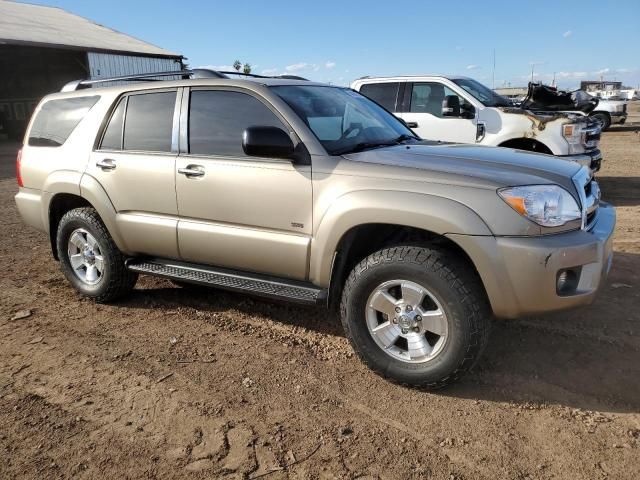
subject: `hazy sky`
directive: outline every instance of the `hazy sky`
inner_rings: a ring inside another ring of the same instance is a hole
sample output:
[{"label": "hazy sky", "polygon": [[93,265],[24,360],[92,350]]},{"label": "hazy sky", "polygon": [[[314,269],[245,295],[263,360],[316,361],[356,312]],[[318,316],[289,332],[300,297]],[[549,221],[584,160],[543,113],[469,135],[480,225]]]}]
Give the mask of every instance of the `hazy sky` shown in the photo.
[{"label": "hazy sky", "polygon": [[596,0],[430,1],[396,2],[384,1],[278,1],[226,0],[222,1],[166,0],[48,0],[31,2],[59,7],[188,57],[189,66],[214,66],[227,69],[236,58],[254,66],[254,73],[274,74],[285,73],[299,74],[314,80],[347,84],[359,76],[431,73],[460,74],[475,77],[491,87],[493,76],[493,53],[495,48],[495,85],[526,85],[534,65],[535,78],[550,83],[554,73],[560,87],[577,87],[581,79],[618,79],[637,88],[640,83],[640,0]]}]

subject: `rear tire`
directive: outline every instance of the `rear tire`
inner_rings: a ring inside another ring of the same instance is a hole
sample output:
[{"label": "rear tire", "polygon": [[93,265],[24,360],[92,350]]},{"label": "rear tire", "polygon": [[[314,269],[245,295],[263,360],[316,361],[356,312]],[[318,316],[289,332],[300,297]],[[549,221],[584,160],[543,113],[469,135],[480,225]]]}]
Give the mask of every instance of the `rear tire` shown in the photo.
[{"label": "rear tire", "polygon": [[435,247],[399,246],[378,251],[364,259],[353,269],[344,286],[341,305],[341,318],[347,337],[362,361],[377,373],[396,382],[426,389],[438,389],[456,381],[475,365],[487,343],[491,324],[490,309],[482,283],[473,269],[446,250]]},{"label": "rear tire", "polygon": [[95,209],[87,207],[70,210],[60,220],[57,232],[57,248],[62,270],[66,278],[79,293],[100,303],[112,301],[127,294],[134,288],[138,275],[126,268],[124,256],[118,249]]}]

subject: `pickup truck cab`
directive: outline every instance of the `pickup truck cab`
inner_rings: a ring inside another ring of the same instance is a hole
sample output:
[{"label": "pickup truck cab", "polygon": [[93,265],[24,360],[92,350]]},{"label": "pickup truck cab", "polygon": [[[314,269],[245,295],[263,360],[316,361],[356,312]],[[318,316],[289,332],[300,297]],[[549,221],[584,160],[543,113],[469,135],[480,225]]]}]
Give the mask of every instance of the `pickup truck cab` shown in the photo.
[{"label": "pickup truck cab", "polygon": [[615,209],[600,200],[599,187],[588,168],[550,156],[510,149],[423,141],[387,110],[351,89],[292,79],[220,77],[134,83],[102,88],[75,88],[45,97],[33,114],[17,164],[19,190],[15,199],[23,221],[47,234],[64,277],[82,295],[100,302],[113,302],[132,291],[139,274],[161,276],[183,285],[192,283],[304,304],[338,306],[346,336],[364,362],[377,372],[398,382],[434,389],[455,381],[476,363],[487,342],[492,317],[513,318],[590,304],[603,284],[611,264]]},{"label": "pickup truck cab", "polygon": [[591,120],[583,112],[533,112],[512,106],[511,102],[472,78],[429,75],[428,76],[366,77],[354,81],[350,87],[370,98],[400,118],[422,138],[437,141],[507,147],[555,155],[570,161],[574,161],[595,171],[599,170],[602,158],[599,148],[600,123]]}]

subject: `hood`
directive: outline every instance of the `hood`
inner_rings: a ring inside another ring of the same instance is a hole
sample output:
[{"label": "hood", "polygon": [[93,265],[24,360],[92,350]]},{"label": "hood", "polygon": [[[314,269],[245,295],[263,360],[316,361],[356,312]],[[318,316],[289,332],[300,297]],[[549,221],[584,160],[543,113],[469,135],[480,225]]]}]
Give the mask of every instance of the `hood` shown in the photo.
[{"label": "hood", "polygon": [[572,177],[578,172],[581,166],[573,162],[548,155],[507,148],[457,144],[424,143],[386,147],[343,155],[347,159],[352,161],[409,168],[435,173],[440,177],[464,177],[476,179],[481,185],[489,188],[522,185],[555,183],[573,191]]},{"label": "hood", "polygon": [[529,83],[527,95],[521,104],[521,108],[534,111],[579,111],[588,114],[594,110],[597,106],[599,101],[596,97],[591,96],[587,92],[580,90],[569,92],[559,91],[554,87],[547,86],[540,83]]}]

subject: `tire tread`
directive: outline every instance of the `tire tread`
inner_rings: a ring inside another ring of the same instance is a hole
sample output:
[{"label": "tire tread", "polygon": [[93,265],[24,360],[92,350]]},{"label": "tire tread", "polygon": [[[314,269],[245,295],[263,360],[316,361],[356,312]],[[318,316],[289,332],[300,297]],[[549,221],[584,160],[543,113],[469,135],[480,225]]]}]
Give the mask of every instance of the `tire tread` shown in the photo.
[{"label": "tire tread", "polygon": [[[349,275],[344,286],[340,310],[342,322],[348,339],[364,363],[378,374],[398,384],[430,390],[440,389],[455,382],[474,367],[481,355],[488,341],[491,327],[491,319],[490,309],[482,283],[478,275],[470,271],[468,264],[455,257],[446,248],[430,245],[426,247],[409,245],[386,248],[373,253],[359,262]],[[459,295],[459,302],[464,308],[471,325],[470,339],[463,360],[449,375],[435,382],[426,381],[409,384],[393,378],[370,362],[358,344],[352,340],[351,327],[347,320],[348,298],[360,276],[367,270],[379,265],[398,262],[403,263],[413,263],[433,272],[448,283]]]}]

